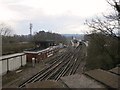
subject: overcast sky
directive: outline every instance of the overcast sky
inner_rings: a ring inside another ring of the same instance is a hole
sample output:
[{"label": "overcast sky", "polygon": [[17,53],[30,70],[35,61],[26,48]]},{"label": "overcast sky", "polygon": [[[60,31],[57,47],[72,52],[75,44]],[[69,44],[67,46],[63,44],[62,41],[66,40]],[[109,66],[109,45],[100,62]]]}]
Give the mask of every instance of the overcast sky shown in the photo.
[{"label": "overcast sky", "polygon": [[85,25],[84,27],[84,23],[86,19],[95,18],[93,17],[99,16],[103,13],[104,13],[108,10],[109,6],[106,0],[0,0],[0,21],[8,24],[11,25],[11,26],[16,34],[29,34],[29,23],[32,23],[33,25],[33,32],[39,31],[42,30],[54,32],[62,34],[78,34],[85,33],[87,29]]}]

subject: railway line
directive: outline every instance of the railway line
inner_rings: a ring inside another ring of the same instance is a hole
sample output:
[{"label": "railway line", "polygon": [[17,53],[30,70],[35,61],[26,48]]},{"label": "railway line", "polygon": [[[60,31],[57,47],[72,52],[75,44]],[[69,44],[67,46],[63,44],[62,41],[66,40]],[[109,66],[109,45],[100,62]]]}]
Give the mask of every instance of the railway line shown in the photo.
[{"label": "railway line", "polygon": [[40,81],[53,79],[54,80],[59,80],[60,78],[61,77],[70,75],[75,74],[77,70],[80,65],[81,60],[81,56],[80,52],[81,46],[76,47],[78,48],[74,48],[68,47],[66,51],[67,52],[62,53],[62,54],[55,57],[51,60],[45,63],[48,64],[47,67],[46,67],[43,69],[38,73],[32,77],[21,84],[20,83],[19,88],[21,88],[25,87],[26,84],[35,82]]}]

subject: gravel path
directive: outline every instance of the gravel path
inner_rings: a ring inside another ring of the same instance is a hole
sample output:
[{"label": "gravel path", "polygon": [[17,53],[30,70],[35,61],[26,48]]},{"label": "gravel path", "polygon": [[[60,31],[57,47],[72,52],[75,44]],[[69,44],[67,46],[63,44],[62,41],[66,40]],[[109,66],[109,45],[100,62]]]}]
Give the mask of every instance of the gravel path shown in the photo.
[{"label": "gravel path", "polygon": [[22,72],[16,73],[16,71],[11,72],[3,76],[2,81],[3,79],[3,88],[17,88],[19,84],[26,80],[37,73],[38,72],[43,68],[45,67],[45,65],[41,63],[37,63],[34,68],[33,66],[32,68],[31,64],[28,64],[24,67],[20,68],[22,69],[18,69],[23,71],[20,71]]}]

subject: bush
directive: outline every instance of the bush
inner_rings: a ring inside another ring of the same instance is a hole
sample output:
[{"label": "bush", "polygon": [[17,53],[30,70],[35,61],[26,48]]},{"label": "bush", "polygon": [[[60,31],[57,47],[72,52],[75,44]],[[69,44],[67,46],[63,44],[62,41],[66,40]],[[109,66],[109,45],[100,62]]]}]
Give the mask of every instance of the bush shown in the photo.
[{"label": "bush", "polygon": [[106,36],[101,35],[101,36],[98,37],[97,35],[94,36],[92,35],[89,41],[89,46],[87,52],[88,50],[88,54],[86,62],[86,69],[88,70],[100,68],[105,69],[107,70],[112,68],[118,65],[119,63],[120,65],[120,59],[119,61],[120,57],[119,55],[120,51],[117,49],[119,49],[119,45],[118,44],[120,41],[117,40],[117,39]]},{"label": "bush", "polygon": [[4,55],[9,54],[22,52],[26,49],[33,48],[34,46],[34,44],[30,43],[5,43],[7,44],[3,44],[2,47],[2,55]]}]

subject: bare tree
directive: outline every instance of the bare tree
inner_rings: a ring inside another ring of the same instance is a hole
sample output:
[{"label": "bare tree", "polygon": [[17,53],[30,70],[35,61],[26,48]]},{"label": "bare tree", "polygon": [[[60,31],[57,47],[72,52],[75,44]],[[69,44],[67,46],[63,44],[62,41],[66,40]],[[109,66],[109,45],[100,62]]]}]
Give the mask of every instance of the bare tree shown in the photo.
[{"label": "bare tree", "polygon": [[115,14],[116,13],[106,16],[107,19],[110,19],[115,21],[115,19],[118,23],[118,28],[117,26],[118,31],[118,35],[120,35],[119,33],[120,27],[120,0],[107,0],[108,3],[113,7],[115,12],[117,13]]},{"label": "bare tree", "polygon": [[113,7],[114,7],[114,8],[118,13],[119,16],[120,14],[120,0],[107,0],[108,3]]},{"label": "bare tree", "polygon": [[91,21],[87,21],[86,19],[86,23],[84,23],[92,29],[92,32],[97,33],[98,32],[102,32],[102,33],[107,35],[114,36],[114,37],[118,35],[119,35],[120,25],[120,0],[116,1],[118,0],[108,0],[110,1],[106,1],[112,6],[110,7],[113,7],[115,12],[111,14],[107,15],[103,15],[103,20],[97,17],[96,19],[92,19]]},{"label": "bare tree", "polygon": [[[86,25],[88,25],[89,26],[89,28],[92,28],[92,32],[97,33],[101,32],[106,35],[105,35],[116,36],[116,34],[114,32],[115,29],[119,28],[117,27],[118,26],[116,22],[110,22],[105,20],[104,21],[98,18],[97,19],[92,19],[90,22],[86,20]],[[117,25],[117,26],[116,25]]]},{"label": "bare tree", "polygon": [[0,35],[7,36],[9,36],[10,35],[12,31],[10,27],[10,26],[7,25],[3,23],[1,23],[0,26]]},{"label": "bare tree", "polygon": [[[120,63],[119,60],[120,56],[119,58],[119,53],[120,53],[118,49],[118,46],[120,42],[119,36],[120,24],[120,0],[109,0],[107,1],[111,6],[112,7],[113,7],[115,12],[114,12],[111,14],[107,15],[103,15],[103,18],[101,19],[97,17],[97,18],[90,20],[91,21],[86,20],[85,24],[92,30],[91,32],[92,34],[90,36],[91,41],[90,39],[91,46],[90,44],[89,50],[92,50],[88,52],[91,52],[87,54],[93,53],[91,56],[92,57],[96,58],[97,61],[98,58],[97,57],[103,57],[104,59],[103,62],[106,61],[106,67],[108,63],[111,65],[115,66],[116,64]],[[106,56],[109,56],[109,60],[107,61],[108,60],[104,58]],[[93,55],[96,54],[97,54],[98,52],[98,56]],[[103,54],[106,54],[102,56],[101,54],[105,53]],[[94,47],[96,49],[91,49]],[[101,60],[100,60],[101,63],[103,61]],[[105,63],[103,63],[103,64],[100,65],[104,65]],[[109,61],[111,58],[111,62]],[[93,52],[97,52],[95,53]],[[101,52],[103,53],[100,53]],[[91,62],[90,63],[91,65]]]}]

